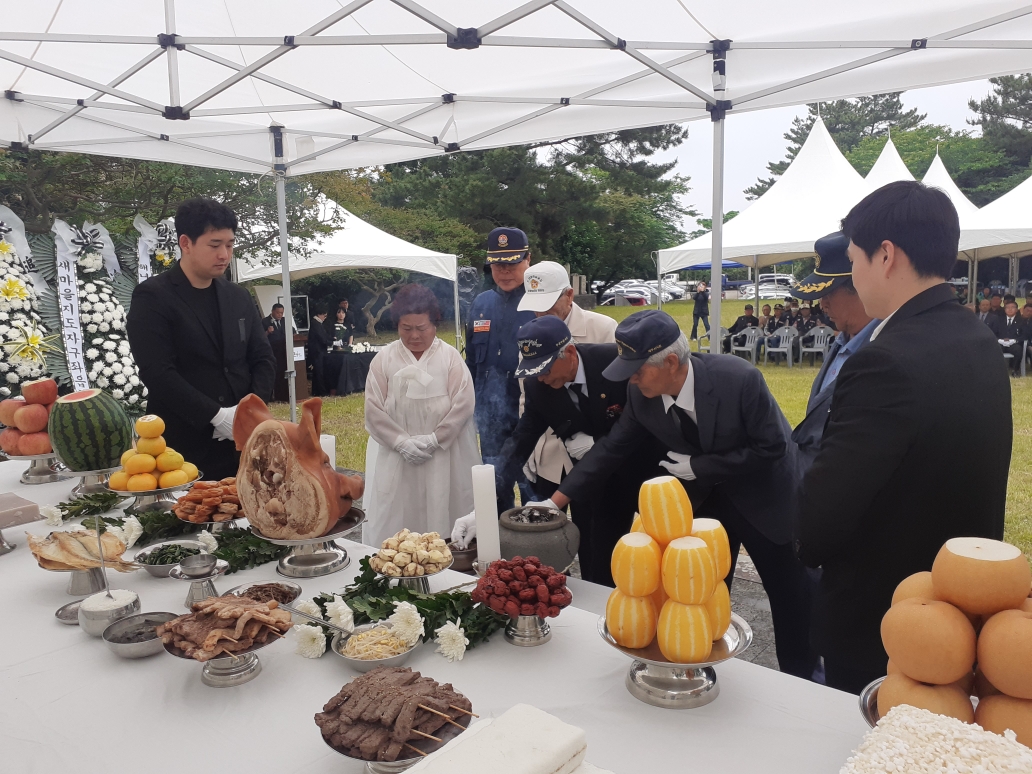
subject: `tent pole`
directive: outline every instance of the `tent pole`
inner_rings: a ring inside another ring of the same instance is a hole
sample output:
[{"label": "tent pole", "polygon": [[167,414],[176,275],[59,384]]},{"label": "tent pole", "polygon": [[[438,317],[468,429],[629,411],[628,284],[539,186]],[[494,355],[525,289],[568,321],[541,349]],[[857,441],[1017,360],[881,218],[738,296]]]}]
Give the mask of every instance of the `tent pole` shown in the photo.
[{"label": "tent pole", "polygon": [[284,297],[291,310],[287,315],[288,321],[288,330],[285,339],[286,361],[286,376],[288,383],[290,414],[291,422],[297,422],[296,388],[295,381],[296,375],[294,357],[294,325],[291,297],[287,219],[285,196],[285,166],[282,131],[281,127],[275,126],[272,128],[275,152],[275,166],[276,192],[282,272],[282,281]]},{"label": "tent pole", "polygon": [[760,299],[759,294],[759,289],[758,256],[753,256],[754,260],[753,275],[754,273],[754,286],[755,290],[754,297],[754,307],[755,305],[754,313],[756,313],[760,310],[761,306],[759,303]]},{"label": "tent pole", "polygon": [[454,299],[455,343],[457,351],[462,354],[461,337],[461,329],[458,280],[457,275],[457,265],[455,280],[453,284]]},{"label": "tent pole", "polygon": [[651,254],[654,259],[656,264],[657,280],[657,308],[662,310],[663,301],[662,300],[662,271],[658,251],[653,251]]},{"label": "tent pole", "polygon": [[970,285],[971,291],[970,290],[971,299],[977,302],[978,265],[978,261],[977,248],[973,251],[972,270],[972,280]]},{"label": "tent pole", "polygon": [[[711,353],[719,353],[722,347],[721,326],[721,302],[723,289],[722,280],[722,235],[723,213],[724,153],[724,114],[714,111],[713,130],[712,220],[711,243],[711,335],[710,339]],[[715,340],[718,348],[714,349]]]}]

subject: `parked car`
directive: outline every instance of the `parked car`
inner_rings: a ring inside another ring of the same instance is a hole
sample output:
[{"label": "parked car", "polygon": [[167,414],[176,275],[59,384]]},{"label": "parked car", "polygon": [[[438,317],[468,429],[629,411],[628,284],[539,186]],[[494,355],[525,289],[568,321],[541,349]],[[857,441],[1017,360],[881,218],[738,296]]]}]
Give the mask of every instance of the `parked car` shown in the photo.
[{"label": "parked car", "polygon": [[[761,283],[759,286],[759,298],[762,300],[776,300],[783,299],[788,293],[788,289],[784,285],[771,283]],[[739,289],[739,298],[744,299],[756,299],[756,288],[754,284],[750,284]]]}]

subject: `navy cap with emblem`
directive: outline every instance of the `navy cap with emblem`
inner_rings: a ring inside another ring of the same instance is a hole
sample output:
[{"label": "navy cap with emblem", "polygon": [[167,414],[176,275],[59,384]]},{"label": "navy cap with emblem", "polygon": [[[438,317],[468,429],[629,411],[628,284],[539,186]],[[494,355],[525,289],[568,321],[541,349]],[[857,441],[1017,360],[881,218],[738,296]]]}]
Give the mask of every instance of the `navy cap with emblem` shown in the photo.
[{"label": "navy cap with emblem", "polygon": [[840,231],[825,236],[817,240],[814,247],[816,255],[814,272],[790,290],[793,297],[812,301],[828,294],[850,280],[852,267],[847,254],[849,239]]},{"label": "navy cap with emblem", "polygon": [[516,378],[537,377],[547,373],[562,350],[573,341],[569,330],[563,321],[551,314],[530,320],[517,330],[517,342],[522,359],[515,372]]},{"label": "navy cap with emblem", "polygon": [[488,236],[488,244],[486,265],[501,264],[514,264],[519,263],[526,258],[529,248],[528,238],[524,231],[517,228],[501,227],[492,230]]},{"label": "navy cap with emblem", "polygon": [[633,314],[624,319],[617,327],[615,334],[618,356],[603,372],[603,377],[611,381],[624,381],[630,378],[644,363],[651,356],[674,343],[681,335],[680,328],[671,316],[659,310],[645,310]]}]

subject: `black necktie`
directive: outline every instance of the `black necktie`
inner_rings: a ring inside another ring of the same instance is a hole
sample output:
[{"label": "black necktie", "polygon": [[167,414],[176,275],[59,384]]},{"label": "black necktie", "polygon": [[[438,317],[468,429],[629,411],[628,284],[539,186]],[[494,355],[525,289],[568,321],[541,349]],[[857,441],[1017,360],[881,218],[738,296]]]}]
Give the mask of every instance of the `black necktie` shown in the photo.
[{"label": "black necktie", "polygon": [[589,400],[579,384],[573,384],[572,391],[575,397],[579,408],[586,421],[590,418],[590,409]]},{"label": "black necktie", "polygon": [[688,414],[685,410],[675,404],[671,408],[675,423],[678,425],[682,436],[687,443],[694,448],[701,450],[701,442],[697,425]]}]

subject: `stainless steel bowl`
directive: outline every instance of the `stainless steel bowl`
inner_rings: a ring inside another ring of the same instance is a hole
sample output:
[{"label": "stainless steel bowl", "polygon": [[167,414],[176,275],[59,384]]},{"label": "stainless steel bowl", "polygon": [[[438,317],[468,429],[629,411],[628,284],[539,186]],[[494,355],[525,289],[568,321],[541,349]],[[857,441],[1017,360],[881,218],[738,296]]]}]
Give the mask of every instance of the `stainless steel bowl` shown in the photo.
[{"label": "stainless steel bowl", "polygon": [[217,563],[217,557],[213,554],[200,554],[186,557],[178,564],[182,573],[190,578],[205,578],[211,575],[215,568]]},{"label": "stainless steel bowl", "polygon": [[[177,618],[178,614],[166,612],[151,612],[128,616],[112,623],[103,631],[102,638],[112,652],[121,658],[134,659],[141,658],[157,654],[164,650],[163,643],[155,631],[157,626]],[[151,636],[145,640],[137,642],[118,642],[119,639],[141,631],[148,632]]]},{"label": "stainless steel bowl", "polygon": [[[86,609],[85,604],[90,597],[82,601],[78,609],[78,619],[80,627],[91,636],[100,637],[111,623],[139,612],[142,608],[138,594],[131,602],[109,610],[90,611]],[[106,592],[98,592],[102,595]]]},{"label": "stainless steel bowl", "polygon": [[178,545],[190,548],[198,549],[203,553],[207,553],[203,543],[199,541],[186,539],[174,540],[157,543],[138,551],[133,560],[141,566],[150,574],[155,577],[163,578],[167,578],[171,570],[178,563],[173,563],[157,565],[146,564],[141,561],[158,549],[170,545]]},{"label": "stainless steel bowl", "polygon": [[[393,667],[403,665],[409,658],[414,650],[420,643],[418,642],[410,647],[404,652],[398,655],[380,659],[365,660],[357,659],[344,655],[343,650],[349,635],[337,632],[331,641],[331,650],[340,657],[354,670],[360,672],[367,672],[379,666]],[[353,634],[359,634],[377,627],[392,628],[390,623],[386,621],[381,621],[374,623],[364,624],[355,627]]]},{"label": "stainless steel bowl", "polygon": [[259,581],[243,584],[238,586],[224,593],[227,595],[244,596],[247,591],[257,586],[274,585],[278,586],[286,590],[292,595],[290,599],[286,601],[286,604],[292,604],[302,593],[302,588],[298,584],[287,581],[279,580],[271,581]]},{"label": "stainless steel bowl", "polygon": [[861,713],[864,719],[871,728],[875,727],[880,719],[877,705],[878,693],[881,685],[885,678],[880,677],[869,684],[863,689],[859,697],[859,705]]}]

